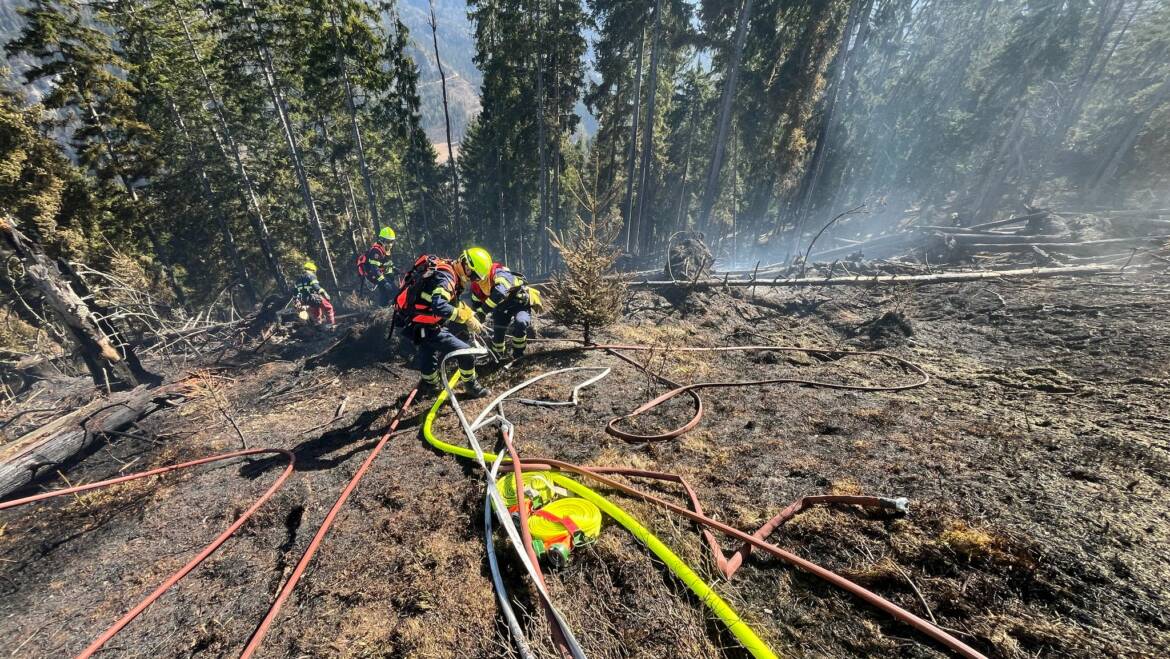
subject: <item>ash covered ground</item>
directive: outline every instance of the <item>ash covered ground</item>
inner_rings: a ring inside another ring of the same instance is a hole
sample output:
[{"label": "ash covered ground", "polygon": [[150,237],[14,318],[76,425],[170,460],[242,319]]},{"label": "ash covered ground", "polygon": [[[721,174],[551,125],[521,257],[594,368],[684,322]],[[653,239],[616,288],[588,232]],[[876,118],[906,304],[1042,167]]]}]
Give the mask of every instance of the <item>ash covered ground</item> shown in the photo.
[{"label": "ash covered ground", "polygon": [[[600,338],[661,348],[634,356],[651,371],[681,382],[797,377],[872,384],[913,381],[914,374],[880,360],[834,359],[772,353],[671,353],[669,347],[765,344],[884,350],[921,365],[933,378],[926,387],[898,392],[853,392],[787,385],[702,391],[707,413],[697,428],[674,441],[636,446],[605,435],[604,424],[667,388],[604,352],[535,354],[484,379],[496,391],[546,370],[572,365],[613,365],[613,373],[570,410],[507,405],[521,453],[596,465],[640,467],[682,474],[695,486],[709,515],[750,532],[802,494],[851,493],[909,497],[912,510],[905,517],[853,507],[817,508],[797,516],[771,540],[862,584],[994,657],[1165,656],[1170,653],[1170,442],[1170,342],[1170,283],[1163,276],[830,289],[633,293],[623,320]],[[102,657],[236,656],[242,648],[337,495],[385,429],[416,378],[381,340],[384,328],[361,318],[350,323],[336,348],[331,337],[271,342],[259,352],[240,352],[192,377],[188,402],[153,415],[39,487],[83,483],[240,447],[232,418],[249,445],[288,448],[297,455],[297,474],[234,538],[110,643]],[[417,405],[358,489],[268,638],[260,657],[498,657],[513,652],[491,589],[483,544],[481,475],[468,463],[431,449],[417,433],[426,405]],[[281,472],[279,459],[228,462],[0,513],[0,635],[12,656],[68,656],[78,651],[235,519]],[[591,657],[739,657],[745,654],[695,597],[620,526],[607,522],[598,542],[577,552],[570,567],[548,574],[549,589]],[[686,521],[616,494],[616,498],[697,569],[780,654],[799,657],[946,656],[920,634],[811,576],[754,552],[730,582],[720,578],[696,529]],[[555,657],[539,607],[514,558],[503,565],[514,599],[539,656]],[[685,396],[623,427],[650,433],[677,427],[693,412]],[[552,399],[568,395],[573,378],[542,382],[531,393]],[[77,383],[41,383],[60,399],[88,396]],[[436,427],[448,438],[460,437],[448,410]],[[684,502],[673,487],[636,483]],[[570,336],[564,329],[542,323],[542,335]]]}]

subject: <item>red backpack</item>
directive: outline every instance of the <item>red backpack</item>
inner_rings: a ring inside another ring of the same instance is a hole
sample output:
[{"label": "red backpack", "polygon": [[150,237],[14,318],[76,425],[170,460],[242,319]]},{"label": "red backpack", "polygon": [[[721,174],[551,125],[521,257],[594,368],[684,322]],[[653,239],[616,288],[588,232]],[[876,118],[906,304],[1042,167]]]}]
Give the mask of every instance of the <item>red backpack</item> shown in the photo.
[{"label": "red backpack", "polygon": [[[361,278],[367,278],[371,275],[367,273],[366,269],[369,263],[368,258],[368,251],[358,256],[356,263],[357,274]],[[375,243],[371,247],[371,249],[378,249],[383,257],[387,256],[385,249],[380,243]]]},{"label": "red backpack", "polygon": [[404,275],[401,287],[395,301],[394,322],[396,326],[404,327],[418,315],[420,310],[416,306],[422,283],[437,269],[443,269],[454,275],[454,271],[449,264],[443,262],[435,255],[425,254],[419,256],[408,271]]}]

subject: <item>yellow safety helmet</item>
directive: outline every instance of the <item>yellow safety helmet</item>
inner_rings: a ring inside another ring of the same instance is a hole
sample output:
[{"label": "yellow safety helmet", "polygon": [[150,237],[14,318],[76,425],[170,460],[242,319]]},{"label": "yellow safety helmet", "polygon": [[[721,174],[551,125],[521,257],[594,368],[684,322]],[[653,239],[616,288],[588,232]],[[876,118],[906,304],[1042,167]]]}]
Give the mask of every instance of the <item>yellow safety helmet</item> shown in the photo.
[{"label": "yellow safety helmet", "polygon": [[396,235],[395,231],[391,228],[387,226],[381,229],[378,236],[379,240],[391,242],[396,240]]},{"label": "yellow safety helmet", "polygon": [[491,255],[484,249],[480,247],[473,247],[463,252],[460,256],[458,260],[464,271],[471,278],[477,280],[483,280],[488,278],[491,272],[492,260]]},{"label": "yellow safety helmet", "polygon": [[313,272],[317,272],[317,266],[314,262],[310,260],[305,262],[303,266],[306,271]]}]

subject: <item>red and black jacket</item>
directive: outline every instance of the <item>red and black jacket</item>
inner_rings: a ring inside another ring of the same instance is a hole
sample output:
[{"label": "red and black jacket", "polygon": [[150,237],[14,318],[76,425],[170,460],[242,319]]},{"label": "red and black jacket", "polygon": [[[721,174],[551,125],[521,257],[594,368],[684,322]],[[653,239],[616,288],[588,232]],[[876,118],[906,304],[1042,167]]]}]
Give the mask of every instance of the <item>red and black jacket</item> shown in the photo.
[{"label": "red and black jacket", "polygon": [[412,301],[404,299],[405,305],[398,305],[407,311],[409,324],[425,326],[440,326],[445,324],[456,316],[458,299],[462,293],[462,288],[451,262],[440,260],[418,283],[411,287],[413,292],[404,289],[400,296],[414,297]]}]

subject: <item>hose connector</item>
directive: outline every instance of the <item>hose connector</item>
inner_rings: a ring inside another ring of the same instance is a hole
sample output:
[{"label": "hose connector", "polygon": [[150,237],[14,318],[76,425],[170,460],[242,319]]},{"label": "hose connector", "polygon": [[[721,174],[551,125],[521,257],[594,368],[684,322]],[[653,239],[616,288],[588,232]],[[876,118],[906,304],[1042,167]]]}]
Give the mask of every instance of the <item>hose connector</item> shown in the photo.
[{"label": "hose connector", "polygon": [[881,506],[885,509],[894,511],[900,514],[909,514],[909,500],[905,497],[897,497],[895,498],[883,497],[879,499]]}]

